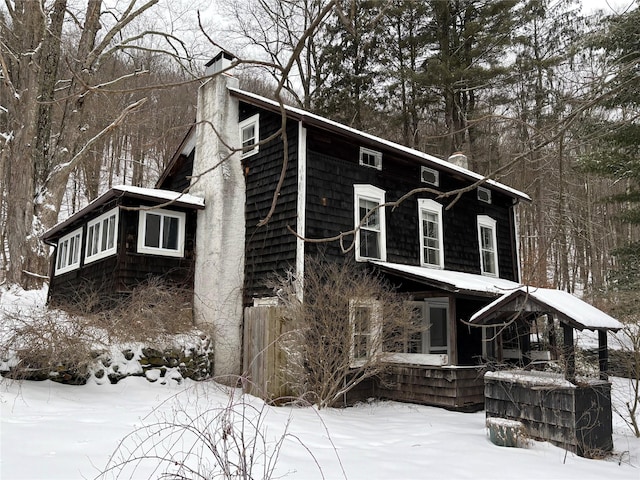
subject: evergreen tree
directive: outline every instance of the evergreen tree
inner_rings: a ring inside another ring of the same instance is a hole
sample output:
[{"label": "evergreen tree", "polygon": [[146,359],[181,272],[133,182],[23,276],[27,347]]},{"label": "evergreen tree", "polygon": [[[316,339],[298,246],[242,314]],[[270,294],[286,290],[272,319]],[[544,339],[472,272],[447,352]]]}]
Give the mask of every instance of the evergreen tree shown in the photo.
[{"label": "evergreen tree", "polygon": [[379,85],[381,46],[380,38],[384,35],[384,18],[381,14],[388,2],[377,0],[352,0],[339,15],[335,15],[326,26],[324,33],[329,42],[322,47],[321,56],[325,58],[323,84],[319,85],[312,109],[320,114],[358,129],[371,131],[379,121],[373,113],[378,109],[378,94],[376,89]]},{"label": "evergreen tree", "polygon": [[592,47],[603,51],[602,103],[608,118],[593,126],[599,134],[597,146],[590,155],[583,157],[583,165],[589,171],[612,178],[619,184],[624,185],[624,192],[607,197],[610,202],[615,202],[619,207],[620,217],[627,225],[625,244],[612,252],[617,260],[617,267],[610,275],[611,285],[618,291],[634,291],[633,297],[637,299],[637,293],[640,289],[640,246],[638,225],[640,225],[640,123],[640,7],[640,2],[636,2],[636,8],[621,14],[608,17],[602,27],[592,39]]}]

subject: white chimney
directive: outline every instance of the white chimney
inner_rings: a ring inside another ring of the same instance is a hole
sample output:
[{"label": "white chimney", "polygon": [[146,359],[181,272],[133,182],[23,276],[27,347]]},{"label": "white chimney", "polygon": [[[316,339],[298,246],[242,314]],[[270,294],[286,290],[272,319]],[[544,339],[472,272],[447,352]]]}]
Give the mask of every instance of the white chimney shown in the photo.
[{"label": "white chimney", "polygon": [[220,50],[220,52],[209,61],[205,65],[205,76],[210,76],[214,74],[229,68],[235,59],[234,55],[229,52],[225,50]]},{"label": "white chimney", "polygon": [[454,152],[448,159],[449,162],[457,166],[467,169],[469,169],[467,156],[461,152]]},{"label": "white chimney", "polygon": [[[239,88],[239,79],[230,75],[216,75],[204,82],[199,88],[192,185],[189,193],[205,198],[206,209],[198,211],[196,237],[197,251],[194,276],[194,315],[197,323],[208,325],[214,332],[214,374],[224,383],[229,382],[234,383],[241,372],[244,264],[245,218],[245,183],[240,152],[229,149],[241,145],[238,122],[239,118],[239,101],[229,93],[229,88]],[[227,52],[222,51],[208,64],[208,68],[219,66],[230,60]]]}]

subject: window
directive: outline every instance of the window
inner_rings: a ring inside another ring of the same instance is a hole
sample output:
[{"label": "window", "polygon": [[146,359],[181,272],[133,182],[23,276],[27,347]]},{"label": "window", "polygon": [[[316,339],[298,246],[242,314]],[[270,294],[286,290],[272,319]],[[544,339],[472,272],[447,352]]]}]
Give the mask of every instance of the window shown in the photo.
[{"label": "window", "polygon": [[443,237],[442,214],[442,205],[430,199],[418,199],[420,247],[421,251],[421,265],[442,268],[444,267],[443,257],[444,257]]},{"label": "window", "polygon": [[369,149],[360,146],[360,165],[368,166],[380,170],[382,169],[382,153],[380,152]]},{"label": "window", "polygon": [[444,365],[448,363],[449,353],[449,300],[445,296],[418,301],[410,302],[413,309],[416,328],[410,333],[399,334],[390,344],[392,348],[388,357],[390,361],[428,365]]},{"label": "window", "polygon": [[483,275],[498,276],[498,263],[497,252],[496,229],[496,221],[490,217],[483,215],[477,217],[479,248],[480,254],[481,272]]},{"label": "window", "polygon": [[356,260],[360,261],[370,259],[386,260],[385,214],[385,208],[378,206],[385,203],[385,191],[371,185],[354,185],[355,224],[356,230]]},{"label": "window", "polygon": [[421,168],[421,182],[429,184],[435,186],[439,186],[439,171],[423,166]]},{"label": "window", "polygon": [[138,240],[137,248],[139,253],[143,253],[179,257],[184,256],[184,251],[185,213],[158,209],[152,210],[141,210],[139,219]]},{"label": "window", "polygon": [[242,147],[242,156],[247,157],[258,153],[259,149],[259,115],[256,114],[243,121],[239,124]]},{"label": "window", "polygon": [[57,252],[57,256],[55,268],[55,274],[61,274],[78,268],[80,264],[80,252],[81,246],[82,228],[76,230],[68,235],[61,238],[58,243]]},{"label": "window", "polygon": [[87,233],[85,255],[85,262],[88,263],[108,256],[116,253],[117,247],[117,232],[119,212],[118,207],[87,223]]},{"label": "window", "polygon": [[382,336],[382,310],[380,302],[372,299],[365,300],[351,300],[349,303],[349,320],[351,328],[351,343],[350,354],[352,366],[358,366],[363,364],[367,359],[380,353],[380,344]]},{"label": "window", "polygon": [[477,190],[477,199],[481,201],[490,204],[492,203],[491,196],[491,190],[488,189],[483,187],[478,187]]}]

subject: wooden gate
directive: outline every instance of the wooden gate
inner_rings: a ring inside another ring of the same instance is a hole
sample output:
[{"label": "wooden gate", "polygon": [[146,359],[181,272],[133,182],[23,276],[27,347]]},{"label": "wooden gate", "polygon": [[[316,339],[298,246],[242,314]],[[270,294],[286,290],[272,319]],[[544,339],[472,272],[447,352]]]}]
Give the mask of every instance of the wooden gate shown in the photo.
[{"label": "wooden gate", "polygon": [[292,387],[288,379],[290,374],[287,370],[287,357],[281,342],[287,331],[280,317],[280,308],[273,306],[258,306],[256,307],[246,307],[244,313],[244,335],[243,370],[246,380],[244,384],[244,391],[270,402],[277,402],[293,395]]}]

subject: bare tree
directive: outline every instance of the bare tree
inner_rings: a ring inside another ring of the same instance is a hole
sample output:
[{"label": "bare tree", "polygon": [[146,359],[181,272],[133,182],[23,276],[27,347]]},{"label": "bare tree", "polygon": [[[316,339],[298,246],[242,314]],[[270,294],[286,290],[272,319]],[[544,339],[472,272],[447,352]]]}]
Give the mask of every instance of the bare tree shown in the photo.
[{"label": "bare tree", "polygon": [[[108,70],[110,58],[118,57],[131,50],[149,49],[142,44],[147,37],[159,37],[170,41],[171,49],[151,48],[156,52],[184,59],[188,57],[179,40],[167,33],[143,29],[136,23],[155,8],[159,0],[130,0],[107,6],[100,0],[86,0],[86,4],[63,0],[7,0],[0,14],[0,104],[2,111],[0,127],[3,137],[0,154],[3,162],[2,188],[6,214],[3,233],[8,253],[7,281],[28,287],[38,286],[47,270],[47,250],[39,240],[40,234],[55,224],[70,176],[89,155],[92,149],[103,137],[121,126],[130,114],[145,104],[147,97],[132,99],[110,117],[99,120],[91,113],[92,101],[109,89],[122,85],[124,81],[148,73],[133,64],[130,71],[106,78],[100,73]],[[69,23],[73,25],[68,31],[62,28]]]}]

